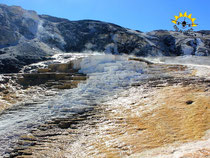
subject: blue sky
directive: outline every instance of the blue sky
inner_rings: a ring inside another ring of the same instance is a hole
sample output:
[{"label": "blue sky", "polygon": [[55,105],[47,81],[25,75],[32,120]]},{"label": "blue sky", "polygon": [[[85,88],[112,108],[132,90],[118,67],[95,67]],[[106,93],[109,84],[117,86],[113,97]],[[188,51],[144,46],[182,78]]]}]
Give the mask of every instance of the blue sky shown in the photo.
[{"label": "blue sky", "polygon": [[174,19],[174,15],[178,15],[180,11],[183,13],[187,10],[187,14],[192,13],[192,18],[197,18],[195,22],[199,24],[194,30],[210,30],[210,0],[0,0],[0,3],[11,5],[17,5],[29,10],[35,10],[39,14],[46,14],[58,17],[66,18],[70,20],[77,20],[90,19],[104,21],[114,23],[124,27],[142,31],[146,32],[153,30],[162,29],[173,30],[173,23],[170,22],[170,19]]}]

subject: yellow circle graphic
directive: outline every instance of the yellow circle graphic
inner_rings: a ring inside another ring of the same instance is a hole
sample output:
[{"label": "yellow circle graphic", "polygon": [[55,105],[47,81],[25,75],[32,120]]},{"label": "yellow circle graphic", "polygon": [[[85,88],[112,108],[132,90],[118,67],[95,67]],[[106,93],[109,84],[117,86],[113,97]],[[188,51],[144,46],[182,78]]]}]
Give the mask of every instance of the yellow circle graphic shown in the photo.
[{"label": "yellow circle graphic", "polygon": [[[175,18],[176,19],[171,21],[175,24],[179,24],[179,22],[177,20],[182,17],[184,17],[190,19],[192,23],[188,26],[192,27],[196,27],[198,25],[193,22],[197,19],[196,18],[192,18],[192,14],[187,15],[187,13],[186,11],[183,15],[180,11],[179,16],[174,16]],[[186,23],[184,20],[185,23],[182,22],[182,26],[183,24],[186,25]]]}]

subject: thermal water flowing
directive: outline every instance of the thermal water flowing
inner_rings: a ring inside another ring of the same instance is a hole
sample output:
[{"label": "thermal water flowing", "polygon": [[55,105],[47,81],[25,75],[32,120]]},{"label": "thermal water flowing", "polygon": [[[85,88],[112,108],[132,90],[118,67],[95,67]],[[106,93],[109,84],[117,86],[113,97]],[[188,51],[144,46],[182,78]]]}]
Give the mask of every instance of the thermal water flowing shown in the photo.
[{"label": "thermal water flowing", "polygon": [[0,155],[2,155],[10,146],[16,142],[19,136],[25,133],[34,128],[39,124],[43,123],[48,120],[58,117],[67,117],[73,113],[78,113],[87,109],[104,101],[108,100],[115,94],[125,89],[130,87],[132,83],[138,82],[143,79],[149,77],[146,73],[146,64],[135,61],[129,61],[126,57],[122,56],[106,55],[96,55],[92,56],[86,57],[79,63],[81,73],[87,74],[88,78],[85,83],[80,83],[77,88],[62,91],[52,98],[45,102],[40,104],[33,104],[25,106],[4,112],[0,117]]}]

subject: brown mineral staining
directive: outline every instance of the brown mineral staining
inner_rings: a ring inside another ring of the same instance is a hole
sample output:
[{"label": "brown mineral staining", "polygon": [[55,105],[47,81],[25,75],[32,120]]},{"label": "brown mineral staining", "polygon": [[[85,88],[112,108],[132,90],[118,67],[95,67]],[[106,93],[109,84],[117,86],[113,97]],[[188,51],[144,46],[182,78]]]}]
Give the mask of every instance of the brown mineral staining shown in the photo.
[{"label": "brown mineral staining", "polygon": [[[202,158],[210,156],[210,148],[208,147],[210,134],[207,134],[210,127],[210,113],[209,109],[210,105],[210,93],[209,82],[207,79],[192,77],[192,73],[185,74],[186,67],[174,65],[159,65],[163,71],[170,72],[171,76],[163,78],[154,78],[143,83],[138,84],[138,86],[125,91],[116,98],[96,107],[85,116],[82,120],[75,118],[72,120],[52,120],[51,124],[47,124],[41,128],[32,132],[34,144],[28,147],[24,152],[20,150],[20,154],[27,156],[33,154],[28,157],[72,157],[81,158],[85,157],[98,158],[110,158],[131,157],[138,158],[140,157],[149,158],[158,156],[162,158],[174,157],[191,158]],[[161,73],[157,68],[158,65],[153,64],[149,66],[154,68],[153,73]],[[30,142],[25,142],[22,139],[22,143],[32,143]]]},{"label": "brown mineral staining", "polygon": [[12,92],[5,93],[7,94],[0,92],[0,113],[6,109],[7,109],[9,108],[19,100],[19,98],[14,92],[10,93]]},{"label": "brown mineral staining", "polygon": [[[121,157],[121,154],[128,155],[159,147],[176,142],[187,142],[201,139],[204,135],[206,130],[208,130],[210,126],[210,114],[208,110],[210,105],[210,92],[203,92],[203,89],[191,87],[191,86],[186,87],[178,86],[172,86],[170,87],[165,87],[161,89],[155,90],[155,96],[150,96],[146,102],[139,101],[138,104],[130,104],[130,110],[126,110],[125,106],[118,107],[118,111],[117,113],[113,107],[113,112],[109,113],[108,117],[111,122],[115,122],[115,126],[109,126],[103,123],[100,124],[100,126],[107,126],[110,128],[100,131],[104,134],[100,136],[102,137],[95,136],[98,140],[89,145],[92,145],[94,150],[98,152],[99,156],[101,152],[106,157]],[[140,107],[149,105],[152,106],[157,106],[157,108],[146,112],[140,110]],[[193,100],[194,102],[189,107],[186,103],[186,100]],[[117,117],[121,117],[125,119],[122,121],[116,121],[115,118]],[[143,112],[143,115],[138,115],[138,110],[141,114]],[[116,139],[120,143],[116,145]],[[106,144],[109,143],[109,146]],[[121,145],[123,144],[124,148]]]},{"label": "brown mineral staining", "polygon": [[[138,96],[138,99],[130,100],[129,94],[117,99],[116,104],[113,100],[110,104],[106,104],[99,107],[101,112],[91,112],[96,114],[91,117],[91,119],[85,120],[84,119],[78,124],[76,124],[77,128],[73,129],[65,129],[68,134],[64,135],[56,135],[48,138],[40,145],[31,146],[31,151],[35,157],[41,157],[46,154],[50,157],[91,157],[96,158],[100,157],[113,158],[117,158],[129,156],[134,157],[154,157],[158,155],[171,154],[177,150],[182,150],[182,147],[173,150],[169,147],[173,144],[177,147],[189,142],[204,141],[205,143],[206,138],[204,139],[205,132],[210,128],[210,115],[209,111],[210,103],[210,91],[204,91],[203,86],[188,85],[190,86],[175,85],[158,88],[143,87],[144,91],[137,91],[134,97]],[[183,158],[187,157],[191,158],[204,157],[209,156],[209,148],[202,148],[198,145],[200,149],[196,149],[189,153],[187,149],[183,154]],[[186,104],[186,101],[193,101],[191,105]],[[39,150],[41,146],[43,150]]]},{"label": "brown mineral staining", "polygon": [[198,150],[196,152],[184,154],[181,158],[208,158],[210,155],[210,149],[204,149],[206,148]]}]

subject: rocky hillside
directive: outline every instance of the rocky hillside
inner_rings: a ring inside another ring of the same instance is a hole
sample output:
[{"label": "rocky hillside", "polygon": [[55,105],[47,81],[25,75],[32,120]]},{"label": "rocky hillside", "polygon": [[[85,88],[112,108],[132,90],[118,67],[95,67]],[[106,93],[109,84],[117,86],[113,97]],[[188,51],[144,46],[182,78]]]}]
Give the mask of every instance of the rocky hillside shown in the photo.
[{"label": "rocky hillside", "polygon": [[25,65],[48,59],[54,54],[58,52],[73,52],[96,51],[116,54],[120,53],[131,54],[139,56],[145,56],[150,55],[154,56],[163,55],[169,56],[180,55],[204,55],[202,56],[210,55],[210,31],[201,31],[197,32],[193,35],[186,35],[176,32],[164,30],[158,30],[146,33],[136,30],[132,30],[113,24],[99,21],[89,20],[71,21],[66,19],[58,18],[46,15],[39,15],[34,11],[28,11],[16,6],[0,5],[0,73],[17,72]]}]

